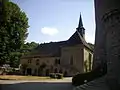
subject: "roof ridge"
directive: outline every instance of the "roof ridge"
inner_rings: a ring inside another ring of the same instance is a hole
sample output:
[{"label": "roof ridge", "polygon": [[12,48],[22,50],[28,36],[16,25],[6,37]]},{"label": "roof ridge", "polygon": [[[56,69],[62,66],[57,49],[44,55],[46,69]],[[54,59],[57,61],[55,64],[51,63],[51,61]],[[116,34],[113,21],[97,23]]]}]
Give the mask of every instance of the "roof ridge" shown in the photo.
[{"label": "roof ridge", "polygon": [[77,30],[77,33],[79,36],[82,42],[82,44],[83,44],[87,47],[92,50],[92,49],[88,43],[86,41]]}]

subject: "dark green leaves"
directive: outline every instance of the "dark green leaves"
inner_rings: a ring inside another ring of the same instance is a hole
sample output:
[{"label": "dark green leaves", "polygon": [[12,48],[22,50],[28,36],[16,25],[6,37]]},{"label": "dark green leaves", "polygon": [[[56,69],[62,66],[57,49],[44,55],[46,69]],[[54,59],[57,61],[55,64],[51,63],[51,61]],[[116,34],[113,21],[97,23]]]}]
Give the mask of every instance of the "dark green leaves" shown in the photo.
[{"label": "dark green leaves", "polygon": [[0,0],[0,5],[1,5],[0,9],[1,17],[2,17],[0,21],[0,65],[5,64],[3,63],[8,63],[12,66],[16,66],[16,62],[18,64],[19,59],[21,55],[21,53],[17,51],[21,51],[20,50],[23,46],[26,38],[28,34],[27,30],[29,26],[28,25],[28,19],[26,15],[18,6],[19,5],[12,3],[14,2],[10,2],[7,0]]}]

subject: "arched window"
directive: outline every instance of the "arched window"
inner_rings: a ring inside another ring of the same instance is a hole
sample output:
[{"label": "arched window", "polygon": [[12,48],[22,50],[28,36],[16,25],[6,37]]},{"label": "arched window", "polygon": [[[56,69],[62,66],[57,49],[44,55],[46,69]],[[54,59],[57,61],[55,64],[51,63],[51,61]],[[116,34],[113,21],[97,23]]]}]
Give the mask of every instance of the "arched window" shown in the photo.
[{"label": "arched window", "polygon": [[39,59],[36,60],[36,65],[39,65]]}]

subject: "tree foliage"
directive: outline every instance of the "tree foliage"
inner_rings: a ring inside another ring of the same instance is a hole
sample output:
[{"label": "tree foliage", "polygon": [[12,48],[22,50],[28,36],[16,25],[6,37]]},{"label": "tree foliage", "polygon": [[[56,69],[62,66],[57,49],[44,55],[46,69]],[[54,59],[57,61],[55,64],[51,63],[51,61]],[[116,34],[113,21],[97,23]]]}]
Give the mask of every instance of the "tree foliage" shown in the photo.
[{"label": "tree foliage", "polygon": [[29,42],[31,43],[28,42],[24,44],[22,50],[21,48],[21,52],[24,54],[27,54],[37,47],[39,44],[34,42]]},{"label": "tree foliage", "polygon": [[28,23],[28,19],[25,13],[20,9],[18,5],[14,3],[7,0],[0,0],[1,7],[0,8],[1,17],[2,17],[0,21],[0,52],[1,50],[0,55],[0,63],[1,65],[6,63],[10,63],[9,64],[14,66],[13,62],[14,64],[16,61],[14,60],[19,60],[17,59],[21,56],[20,49],[22,49],[24,45],[25,39],[26,39],[28,34],[27,32],[28,26],[29,28]]}]

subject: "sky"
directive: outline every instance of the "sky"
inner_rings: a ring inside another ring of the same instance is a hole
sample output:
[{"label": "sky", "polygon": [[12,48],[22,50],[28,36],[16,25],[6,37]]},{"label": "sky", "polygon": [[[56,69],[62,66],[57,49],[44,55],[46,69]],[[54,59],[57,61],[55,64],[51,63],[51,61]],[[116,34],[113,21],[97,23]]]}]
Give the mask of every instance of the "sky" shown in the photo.
[{"label": "sky", "polygon": [[87,42],[94,43],[95,35],[95,17],[94,8],[94,4],[93,0],[11,0],[16,3],[17,3],[20,8],[24,11],[29,19],[28,22],[30,27],[28,29],[28,33],[29,33],[28,37],[26,41],[29,42],[35,41],[35,42],[39,43],[59,41],[63,41],[69,39],[76,30],[76,29],[78,25],[80,14],[81,12],[82,17],[83,25],[85,29],[85,38]]}]

